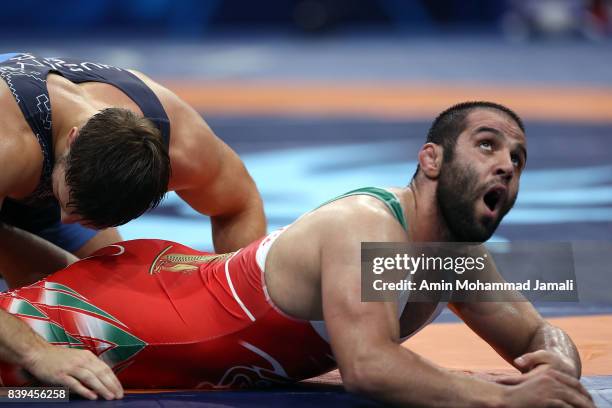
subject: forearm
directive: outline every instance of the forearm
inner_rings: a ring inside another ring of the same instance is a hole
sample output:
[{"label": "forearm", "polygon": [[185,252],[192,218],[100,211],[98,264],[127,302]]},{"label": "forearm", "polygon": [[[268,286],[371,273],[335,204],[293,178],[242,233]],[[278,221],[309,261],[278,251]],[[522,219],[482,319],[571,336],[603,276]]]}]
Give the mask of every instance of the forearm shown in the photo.
[{"label": "forearm", "polygon": [[562,330],[545,322],[540,325],[534,334],[525,353],[541,350],[545,350],[556,354],[565,359],[570,361],[575,369],[575,375],[578,379],[581,375],[581,360],[577,349],[571,338]]},{"label": "forearm", "polygon": [[30,284],[56,271],[65,267],[77,259],[73,255],[43,239],[25,231],[5,224],[0,224],[0,273],[6,280],[9,287],[13,288]]},{"label": "forearm", "polygon": [[266,222],[261,201],[258,197],[257,200],[253,200],[252,204],[239,212],[227,215],[211,216],[213,241],[216,253],[225,253],[237,250],[244,247],[257,239],[262,237],[266,232]]},{"label": "forearm", "polygon": [[390,346],[388,350],[379,350],[370,355],[360,370],[362,374],[356,376],[361,378],[355,381],[348,380],[349,390],[364,394],[380,401],[397,406],[444,407],[495,407],[503,405],[504,387],[500,385],[446,370],[436,366],[414,353],[400,346]]},{"label": "forearm", "polygon": [[36,354],[42,352],[49,344],[22,321],[3,310],[0,310],[0,360],[8,363],[13,364],[27,368],[30,362]]}]

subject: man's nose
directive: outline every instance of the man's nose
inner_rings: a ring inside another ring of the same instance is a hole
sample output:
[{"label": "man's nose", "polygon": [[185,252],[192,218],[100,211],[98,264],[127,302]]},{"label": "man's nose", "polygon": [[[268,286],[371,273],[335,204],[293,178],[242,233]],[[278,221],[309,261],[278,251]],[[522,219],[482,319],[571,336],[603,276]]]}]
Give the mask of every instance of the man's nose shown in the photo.
[{"label": "man's nose", "polygon": [[498,155],[497,161],[494,173],[497,176],[501,177],[504,181],[509,182],[514,175],[515,168],[510,155],[507,151],[502,154]]}]

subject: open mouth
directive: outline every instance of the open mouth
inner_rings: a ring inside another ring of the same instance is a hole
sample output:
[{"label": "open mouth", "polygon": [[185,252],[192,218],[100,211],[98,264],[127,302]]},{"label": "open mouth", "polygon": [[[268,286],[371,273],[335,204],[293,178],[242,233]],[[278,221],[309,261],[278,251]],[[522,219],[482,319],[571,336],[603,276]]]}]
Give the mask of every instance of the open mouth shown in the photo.
[{"label": "open mouth", "polygon": [[497,188],[492,188],[485,194],[483,199],[485,204],[492,212],[496,210],[498,206],[501,202],[503,197],[504,189],[499,187]]}]

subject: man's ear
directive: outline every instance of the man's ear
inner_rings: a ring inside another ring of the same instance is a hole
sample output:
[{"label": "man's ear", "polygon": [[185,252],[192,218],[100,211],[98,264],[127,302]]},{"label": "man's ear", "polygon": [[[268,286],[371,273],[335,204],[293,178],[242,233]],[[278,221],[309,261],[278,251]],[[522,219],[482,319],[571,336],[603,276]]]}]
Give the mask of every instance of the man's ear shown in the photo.
[{"label": "man's ear", "polygon": [[72,127],[69,132],[67,138],[67,147],[70,147],[76,138],[79,134],[79,130],[78,127]]},{"label": "man's ear", "polygon": [[439,175],[443,157],[443,149],[440,145],[433,143],[426,143],[421,149],[418,156],[420,168],[424,175],[428,178],[433,179],[437,179]]}]

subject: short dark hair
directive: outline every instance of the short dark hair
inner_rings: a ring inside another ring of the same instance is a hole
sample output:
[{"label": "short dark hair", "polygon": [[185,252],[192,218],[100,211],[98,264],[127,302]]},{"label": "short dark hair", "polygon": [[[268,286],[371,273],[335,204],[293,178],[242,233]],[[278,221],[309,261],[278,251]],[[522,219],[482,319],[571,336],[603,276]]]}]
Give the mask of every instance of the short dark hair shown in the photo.
[{"label": "short dark hair", "polygon": [[[519,116],[513,111],[507,107],[497,103],[486,101],[469,101],[456,104],[445,110],[438,115],[433,122],[427,134],[426,143],[434,143],[442,146],[444,153],[443,157],[445,162],[452,160],[456,143],[458,136],[466,129],[466,118],[473,110],[480,109],[485,109],[496,110],[506,114],[518,125],[521,131],[525,132],[524,124]],[[413,177],[414,178],[420,169],[417,165],[417,169]]]},{"label": "short dark hair", "polygon": [[160,130],[149,120],[139,116],[127,109],[107,108],[96,114],[87,121],[70,147],[66,160],[65,178],[70,194],[67,206],[71,206],[77,214],[93,226],[100,229],[124,224],[158,205],[167,191],[171,172],[168,150],[162,138]]}]

